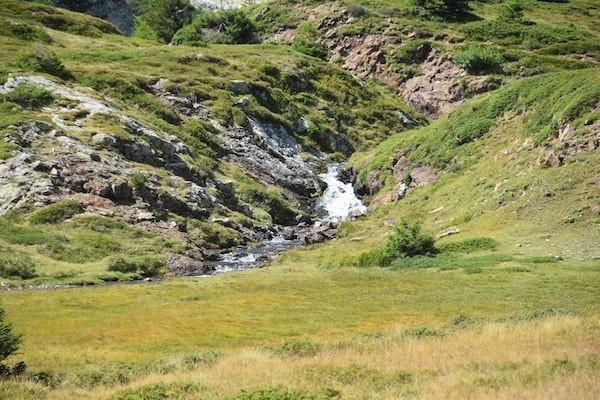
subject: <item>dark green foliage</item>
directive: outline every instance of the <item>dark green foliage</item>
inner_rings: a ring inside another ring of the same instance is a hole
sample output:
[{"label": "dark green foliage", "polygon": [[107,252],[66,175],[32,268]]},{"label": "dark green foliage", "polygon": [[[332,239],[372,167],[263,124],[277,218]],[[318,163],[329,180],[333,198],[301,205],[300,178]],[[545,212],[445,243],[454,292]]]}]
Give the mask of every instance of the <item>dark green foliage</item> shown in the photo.
[{"label": "dark green foliage", "polygon": [[128,259],[121,257],[116,258],[110,261],[108,268],[109,271],[125,273],[136,273],[144,277],[150,277],[158,275],[162,273],[167,266],[163,257],[153,257],[149,256],[137,259]]},{"label": "dark green foliage", "polygon": [[434,244],[435,240],[430,236],[421,232],[421,225],[417,223],[412,224],[406,221],[402,221],[395,228],[394,232],[390,235],[384,248],[384,253],[389,257],[394,259],[398,258],[411,257],[419,255],[431,255],[437,253]]},{"label": "dark green foliage", "polygon": [[36,109],[46,106],[52,103],[55,99],[51,92],[41,86],[26,84],[21,84],[12,91],[4,95],[0,95],[0,100],[6,101],[17,104],[25,108]]},{"label": "dark green foliage", "polygon": [[323,400],[339,398],[339,392],[332,389],[325,389],[317,393],[312,393],[302,390],[292,389],[280,387],[276,387],[272,388],[249,391],[244,390],[236,396],[229,398],[229,400]]},{"label": "dark green foliage", "polygon": [[504,59],[503,53],[499,50],[493,47],[489,46],[471,45],[455,54],[453,58],[456,64],[473,74],[479,74],[501,72]]},{"label": "dark green foliage", "polygon": [[431,256],[438,252],[434,246],[435,241],[432,237],[421,232],[421,225],[417,223],[411,224],[406,221],[402,221],[395,228],[393,233],[389,237],[384,247],[361,255],[358,260],[358,265],[362,267],[371,266],[379,266],[386,267],[398,262],[402,263],[407,262],[412,267],[420,267],[423,261],[429,262]]},{"label": "dark green foliage", "polygon": [[4,36],[17,38],[28,42],[37,41],[47,43],[53,42],[51,38],[43,29],[32,25],[13,21],[4,20],[0,18],[0,35]]},{"label": "dark green foliage", "polygon": [[[207,42],[214,43],[236,44],[251,43],[256,40],[255,36],[256,28],[253,22],[246,11],[237,9],[232,10],[225,10],[213,12],[207,11],[198,11],[194,17],[191,23],[187,25],[178,31],[173,38],[172,43],[194,45],[203,44]],[[208,35],[203,35],[203,31],[209,30],[212,33]]]},{"label": "dark green foliage", "polygon": [[29,219],[30,223],[35,224],[54,224],[66,220],[83,211],[83,206],[78,202],[70,200],[64,200],[42,208],[32,214]]},{"label": "dark green foliage", "polygon": [[193,8],[190,4],[189,0],[149,0],[144,13],[136,19],[135,35],[141,38],[158,41],[162,43],[169,43],[177,31],[190,21],[193,13]]},{"label": "dark green foliage", "polygon": [[24,254],[16,253],[13,252],[9,254],[8,251],[6,253],[0,255],[0,276],[4,278],[11,278],[30,279],[36,276],[34,264],[30,257]]},{"label": "dark green foliage", "polygon": [[7,367],[3,363],[7,358],[17,352],[22,341],[21,336],[13,332],[12,327],[9,323],[5,321],[6,315],[4,309],[0,308],[0,365],[4,371]]},{"label": "dark green foliage", "polygon": [[418,8],[422,8],[434,14],[440,15],[449,18],[458,18],[467,13],[469,9],[467,0],[410,0],[409,6]]},{"label": "dark green foliage", "polygon": [[303,357],[314,356],[320,351],[321,347],[319,344],[313,342],[307,341],[288,341],[276,346],[268,346],[267,349],[271,352],[276,355],[287,357],[292,356]]},{"label": "dark green foliage", "polygon": [[327,57],[328,53],[327,47],[320,43],[320,35],[317,29],[309,22],[305,22],[299,26],[292,44],[292,48],[297,51],[307,55],[323,59]]},{"label": "dark green foliage", "polygon": [[32,50],[24,50],[18,53],[12,63],[15,67],[30,71],[46,73],[52,75],[65,79],[71,78],[71,74],[64,66],[58,57],[51,50],[39,47],[37,47]]}]

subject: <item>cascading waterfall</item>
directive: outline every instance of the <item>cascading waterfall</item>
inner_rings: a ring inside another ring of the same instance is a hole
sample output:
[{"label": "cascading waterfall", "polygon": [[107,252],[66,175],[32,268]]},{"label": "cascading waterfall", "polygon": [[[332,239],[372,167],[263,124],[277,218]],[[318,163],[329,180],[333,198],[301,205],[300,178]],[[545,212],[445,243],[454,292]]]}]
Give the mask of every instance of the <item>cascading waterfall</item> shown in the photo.
[{"label": "cascading waterfall", "polygon": [[343,182],[339,180],[339,172],[343,164],[333,164],[328,166],[327,170],[328,171],[318,176],[327,184],[327,188],[318,202],[318,207],[326,211],[327,215],[323,219],[330,221],[339,222],[354,217],[365,214],[367,210],[361,200],[356,197],[352,184]]}]

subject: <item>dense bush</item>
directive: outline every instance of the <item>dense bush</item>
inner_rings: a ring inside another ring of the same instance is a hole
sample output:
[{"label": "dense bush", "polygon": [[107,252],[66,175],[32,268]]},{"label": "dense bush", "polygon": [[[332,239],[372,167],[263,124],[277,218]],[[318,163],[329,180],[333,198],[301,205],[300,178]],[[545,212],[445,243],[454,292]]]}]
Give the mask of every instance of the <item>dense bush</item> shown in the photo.
[{"label": "dense bush", "polygon": [[432,13],[449,18],[455,18],[460,17],[468,12],[469,9],[467,0],[409,0],[409,7],[420,8],[424,9]]},{"label": "dense bush", "polygon": [[54,224],[66,220],[83,211],[83,207],[79,202],[70,200],[64,200],[42,208],[32,214],[29,219],[30,223],[35,224]]},{"label": "dense bush", "polygon": [[326,46],[320,43],[320,35],[318,30],[309,22],[305,22],[299,26],[292,43],[292,48],[297,51],[307,55],[323,59],[327,57],[328,53],[328,50]]},{"label": "dense bush", "polygon": [[494,47],[489,46],[471,45],[455,54],[453,58],[456,64],[473,74],[479,74],[499,72],[502,70],[502,64],[504,60],[503,53]]},{"label": "dense bush", "polygon": [[434,238],[421,232],[421,225],[417,223],[411,224],[406,221],[403,221],[395,227],[394,232],[390,235],[384,248],[384,252],[387,256],[395,258],[410,257],[421,255],[430,255],[435,254],[436,250],[434,246]]},{"label": "dense bush", "polygon": [[403,221],[397,225],[385,244],[382,248],[361,255],[358,261],[358,265],[363,267],[368,266],[390,266],[395,260],[420,256],[429,256],[434,255],[437,251],[434,245],[435,241],[434,238],[421,232],[421,225],[417,223],[412,224],[405,221]]},{"label": "dense bush", "polygon": [[256,28],[254,23],[244,10],[235,9],[233,10],[225,10],[213,12],[207,11],[199,11],[194,17],[191,23],[185,26],[176,33],[172,41],[173,44],[201,45],[207,42],[231,44],[251,43],[256,40],[255,36]]},{"label": "dense bush", "polygon": [[64,66],[58,57],[50,50],[38,47],[32,50],[25,50],[18,53],[12,63],[16,67],[29,71],[46,73],[52,75],[65,79],[71,78],[71,74]]},{"label": "dense bush", "polygon": [[193,8],[188,0],[149,0],[142,15],[136,18],[135,25],[135,35],[141,38],[158,41],[162,43],[169,43],[172,39],[176,32],[189,22],[193,14]]},{"label": "dense bush", "polygon": [[4,278],[11,278],[30,279],[36,277],[35,266],[31,258],[25,255],[15,254],[2,254],[2,259],[0,259],[0,276]]},{"label": "dense bush", "polygon": [[41,86],[26,84],[21,84],[12,91],[0,96],[0,100],[6,101],[21,105],[22,107],[34,109],[40,108],[51,104],[55,99],[51,92]]}]

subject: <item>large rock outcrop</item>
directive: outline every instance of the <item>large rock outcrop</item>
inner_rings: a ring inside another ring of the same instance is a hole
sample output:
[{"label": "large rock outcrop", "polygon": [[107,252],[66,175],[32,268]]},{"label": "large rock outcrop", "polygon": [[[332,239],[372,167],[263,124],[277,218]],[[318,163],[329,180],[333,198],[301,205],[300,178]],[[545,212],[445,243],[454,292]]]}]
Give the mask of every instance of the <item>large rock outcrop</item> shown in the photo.
[{"label": "large rock outcrop", "polygon": [[133,33],[134,23],[134,19],[133,12],[127,0],[51,0],[53,4],[59,7],[68,9],[72,11],[88,14],[99,18],[107,20],[115,26],[121,34],[129,36]]}]

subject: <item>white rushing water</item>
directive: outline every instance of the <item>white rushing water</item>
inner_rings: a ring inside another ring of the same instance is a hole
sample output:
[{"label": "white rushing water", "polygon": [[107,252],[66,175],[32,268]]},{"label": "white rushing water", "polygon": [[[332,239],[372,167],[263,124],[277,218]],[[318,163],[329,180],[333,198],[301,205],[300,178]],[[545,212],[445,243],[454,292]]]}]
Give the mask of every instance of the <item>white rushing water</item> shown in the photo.
[{"label": "white rushing water", "polygon": [[327,188],[318,203],[319,207],[323,209],[327,212],[326,220],[337,221],[341,221],[354,216],[365,214],[367,210],[361,200],[356,197],[352,184],[340,181],[338,177],[341,166],[341,164],[333,164],[328,166],[327,172],[319,175],[322,180],[327,184]]}]

